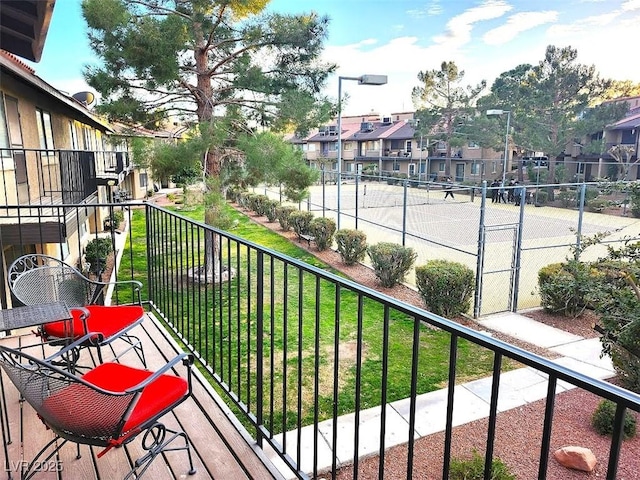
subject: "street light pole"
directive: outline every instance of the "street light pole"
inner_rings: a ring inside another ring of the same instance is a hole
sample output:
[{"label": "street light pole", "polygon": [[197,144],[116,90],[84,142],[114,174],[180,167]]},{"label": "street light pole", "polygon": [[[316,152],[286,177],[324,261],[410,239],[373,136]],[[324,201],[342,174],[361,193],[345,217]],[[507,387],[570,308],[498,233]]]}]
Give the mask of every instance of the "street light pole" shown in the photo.
[{"label": "street light pole", "polygon": [[511,111],[509,111],[498,109],[491,109],[486,112],[487,116],[496,115],[501,115],[505,113],[507,114],[507,119],[505,139],[505,144],[503,164],[502,181],[502,185],[505,186],[506,173],[508,154],[508,142],[510,123],[510,115]]},{"label": "street light pole", "polygon": [[338,134],[337,143],[338,141],[337,150],[337,229],[340,230],[341,204],[342,156],[342,149],[341,138],[342,136],[341,117],[342,80],[350,80],[357,81],[361,85],[383,85],[387,83],[387,75],[371,75],[367,74],[359,77],[338,76],[338,101],[337,124]]}]

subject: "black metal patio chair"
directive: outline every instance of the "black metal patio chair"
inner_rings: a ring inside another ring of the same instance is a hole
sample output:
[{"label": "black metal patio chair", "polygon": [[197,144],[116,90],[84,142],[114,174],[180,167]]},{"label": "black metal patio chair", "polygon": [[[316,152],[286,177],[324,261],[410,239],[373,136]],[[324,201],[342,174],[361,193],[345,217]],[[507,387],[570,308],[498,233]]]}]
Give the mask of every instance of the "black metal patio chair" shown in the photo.
[{"label": "black metal patio chair", "polygon": [[[121,363],[111,362],[102,363],[80,376],[54,365],[54,361],[63,359],[71,349],[96,334],[92,333],[69,345],[46,359],[40,359],[28,354],[22,349],[15,349],[0,345],[0,365],[14,384],[22,397],[35,411],[42,421],[55,435],[23,469],[22,478],[27,480],[37,473],[38,465],[45,464],[56,455],[59,449],[69,441],[77,443],[77,458],[80,458],[80,444],[105,447],[96,457],[101,457],[112,448],[127,444],[143,432],[142,447],[146,453],[134,462],[132,468],[125,478],[140,478],[157,455],[167,451],[187,450],[189,464],[189,474],[195,474],[188,436],[183,432],[169,429],[159,422],[160,418],[191,396],[191,368],[193,357],[184,353],[179,355],[155,372],[130,367]],[[177,374],[176,370],[181,362],[186,370],[186,379]],[[178,444],[172,443],[180,438],[184,441]]]},{"label": "black metal patio chair", "polygon": [[[142,322],[144,316],[140,293],[143,284],[134,280],[111,282],[104,282],[90,279],[72,266],[59,259],[44,254],[27,254],[16,259],[9,267],[7,276],[10,290],[17,300],[25,305],[34,305],[61,301],[69,307],[73,315],[73,320],[49,323],[40,326],[40,333],[45,340],[52,342],[70,343],[90,332],[100,332],[100,337],[89,338],[84,346],[96,346],[99,362],[103,361],[101,347],[109,345],[115,357],[116,354],[111,343],[117,339],[121,339],[129,345],[119,356],[133,349],[144,366],[146,363],[140,340],[129,331]],[[134,305],[102,305],[96,304],[104,298],[104,293],[109,286],[131,288],[136,301]]]}]

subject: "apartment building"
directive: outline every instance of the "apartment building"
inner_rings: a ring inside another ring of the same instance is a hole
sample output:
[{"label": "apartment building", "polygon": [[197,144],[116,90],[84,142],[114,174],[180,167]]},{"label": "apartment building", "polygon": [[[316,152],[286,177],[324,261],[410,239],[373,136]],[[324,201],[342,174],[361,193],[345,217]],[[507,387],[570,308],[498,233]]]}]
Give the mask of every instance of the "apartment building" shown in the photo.
[{"label": "apartment building", "polygon": [[[126,147],[110,144],[109,139],[114,132],[108,124],[90,111],[85,103],[91,100],[91,94],[82,92],[74,98],[57,90],[42,79],[18,57],[6,51],[0,51],[0,157],[2,161],[0,172],[0,241],[4,268],[20,254],[37,250],[76,263],[82,255],[82,251],[70,251],[69,245],[84,245],[89,239],[90,235],[102,230],[103,221],[108,214],[107,208],[95,208],[90,205],[112,201],[114,191],[127,189],[133,169]],[[36,215],[27,205],[48,206]],[[70,204],[84,204],[86,208],[66,208]],[[44,247],[36,247],[44,237],[46,241]],[[7,300],[6,291],[3,300]]]},{"label": "apartment building", "polygon": [[[413,112],[402,112],[382,116],[376,113],[341,118],[341,132],[339,136],[337,121],[323,126],[304,139],[296,138],[291,141],[303,150],[305,157],[311,166],[329,172],[337,172],[338,148],[338,136],[341,143],[342,172],[346,173],[379,172],[385,175],[394,175],[425,180],[436,180],[445,177],[447,152],[445,142],[432,139],[416,134]],[[452,151],[451,172],[456,181],[476,183],[501,174],[503,162],[503,152],[497,152],[492,149],[482,148],[471,141],[463,146]]]}]

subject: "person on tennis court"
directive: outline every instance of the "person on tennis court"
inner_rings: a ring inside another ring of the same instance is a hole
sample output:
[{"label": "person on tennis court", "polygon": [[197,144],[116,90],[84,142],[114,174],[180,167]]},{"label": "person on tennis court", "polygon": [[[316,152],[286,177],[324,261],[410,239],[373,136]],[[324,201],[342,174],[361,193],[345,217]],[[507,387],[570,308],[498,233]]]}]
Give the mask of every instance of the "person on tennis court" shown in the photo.
[{"label": "person on tennis court", "polygon": [[445,190],[445,194],[444,198],[445,200],[450,196],[454,200],[453,187],[452,181],[450,177],[448,177],[446,181]]}]

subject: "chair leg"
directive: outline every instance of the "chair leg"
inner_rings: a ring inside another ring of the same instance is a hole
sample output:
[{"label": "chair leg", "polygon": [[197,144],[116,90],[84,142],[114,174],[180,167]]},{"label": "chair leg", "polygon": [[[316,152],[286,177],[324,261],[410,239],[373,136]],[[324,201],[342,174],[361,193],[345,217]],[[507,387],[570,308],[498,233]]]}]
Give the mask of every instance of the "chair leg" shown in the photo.
[{"label": "chair leg", "polygon": [[[194,468],[189,439],[185,433],[181,431],[176,431],[166,428],[163,424],[156,422],[150,427],[146,431],[142,439],[142,448],[148,452],[135,461],[133,467],[123,480],[127,480],[131,478],[140,478],[145,472],[156,457],[164,452],[173,451],[186,450],[187,452],[190,468],[187,474],[192,475],[196,473],[196,469]],[[185,444],[182,446],[169,447],[170,444],[179,437],[183,437]],[[167,433],[170,434],[167,439]]]}]

